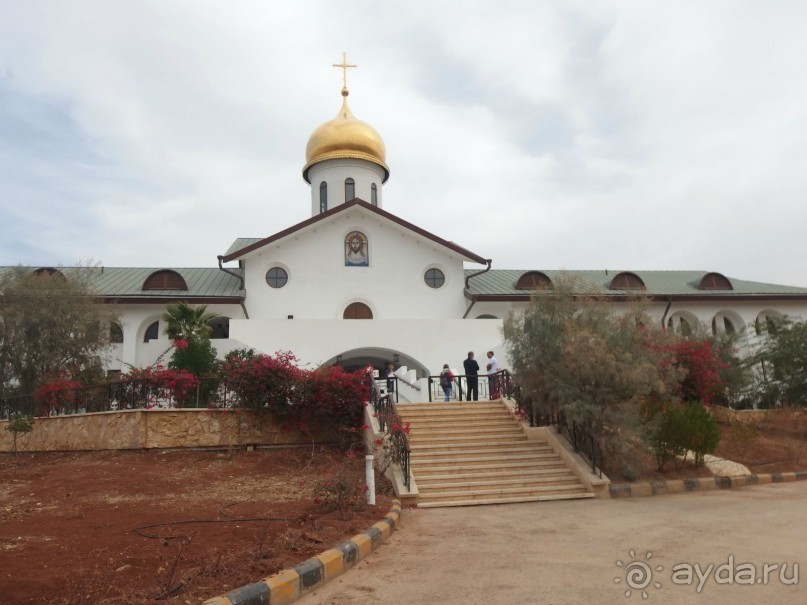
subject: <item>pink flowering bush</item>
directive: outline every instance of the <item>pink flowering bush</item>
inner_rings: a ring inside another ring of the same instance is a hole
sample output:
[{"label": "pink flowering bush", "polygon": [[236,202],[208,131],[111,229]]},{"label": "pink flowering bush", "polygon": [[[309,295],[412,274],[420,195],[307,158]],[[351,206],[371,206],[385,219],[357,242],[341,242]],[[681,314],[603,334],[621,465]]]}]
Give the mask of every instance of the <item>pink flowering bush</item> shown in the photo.
[{"label": "pink flowering bush", "polygon": [[147,398],[146,407],[152,407],[160,401],[168,400],[173,401],[174,407],[183,407],[193,400],[199,380],[196,376],[185,370],[176,370],[158,365],[140,369],[134,368],[121,377],[121,381],[135,381],[140,382],[140,395]]},{"label": "pink flowering bush", "polygon": [[77,390],[85,386],[81,381],[73,377],[67,372],[59,372],[55,377],[48,381],[42,383],[36,390],[34,394],[34,400],[39,406],[39,415],[48,416],[58,413],[63,409],[73,407],[76,400],[76,396]]}]

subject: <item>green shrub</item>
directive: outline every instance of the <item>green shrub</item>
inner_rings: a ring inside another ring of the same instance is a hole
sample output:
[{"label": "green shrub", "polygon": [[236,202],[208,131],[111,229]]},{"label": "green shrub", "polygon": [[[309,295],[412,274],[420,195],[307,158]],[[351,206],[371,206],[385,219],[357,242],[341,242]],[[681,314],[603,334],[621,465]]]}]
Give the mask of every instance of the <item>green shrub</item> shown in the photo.
[{"label": "green shrub", "polygon": [[20,434],[32,433],[35,421],[33,417],[28,417],[19,412],[13,412],[10,416],[5,429],[13,434],[12,448],[12,452],[16,454],[17,450],[17,439]]},{"label": "green shrub", "polygon": [[691,450],[695,456],[694,463],[696,467],[704,465],[705,454],[714,452],[719,442],[720,432],[716,422],[703,405],[696,403],[673,404],[664,408],[649,406],[645,409],[645,441],[656,459],[658,470],[663,471],[668,463],[686,455]]}]

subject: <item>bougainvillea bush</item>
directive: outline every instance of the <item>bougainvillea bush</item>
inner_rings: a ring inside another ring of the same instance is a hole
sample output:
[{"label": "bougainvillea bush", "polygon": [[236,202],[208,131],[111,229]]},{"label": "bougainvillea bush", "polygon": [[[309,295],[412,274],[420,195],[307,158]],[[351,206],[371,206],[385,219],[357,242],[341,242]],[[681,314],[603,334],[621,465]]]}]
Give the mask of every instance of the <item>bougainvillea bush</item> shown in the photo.
[{"label": "bougainvillea bush", "polygon": [[195,398],[197,386],[200,381],[195,375],[185,370],[177,370],[157,365],[141,369],[134,368],[121,377],[121,381],[134,381],[136,384],[131,385],[135,392],[134,399],[141,398],[146,408],[168,405],[175,407],[184,407],[190,405]]},{"label": "bougainvillea bush", "polygon": [[69,372],[60,372],[53,378],[45,381],[38,386],[34,394],[34,399],[38,406],[38,415],[47,416],[57,414],[64,410],[75,406],[77,390],[86,386],[83,382],[75,378]]},{"label": "bougainvillea bush", "polygon": [[682,338],[668,346],[675,356],[675,364],[685,372],[678,388],[678,395],[684,402],[700,402],[706,405],[712,404],[716,398],[720,397],[727,386],[720,373],[729,366],[721,357],[718,347],[710,339],[694,340]]},{"label": "bougainvillea bush", "polygon": [[[257,354],[248,350],[238,350],[228,355],[221,365],[221,379],[226,388],[235,393],[239,407],[256,411],[270,413],[286,427],[306,431],[319,427],[328,427],[336,429],[340,435],[355,431],[361,421],[364,404],[367,399],[366,375],[362,373],[347,373],[340,367],[328,367],[315,370],[303,370],[296,365],[297,358],[286,350],[273,355]],[[346,448],[355,438],[345,440]]]},{"label": "bougainvillea bush", "polygon": [[[367,376],[364,372],[348,373],[339,367],[327,367],[316,370],[305,370],[298,367],[296,356],[284,350],[273,355],[257,354],[251,350],[239,350],[230,353],[221,364],[219,375],[203,384],[197,376],[185,370],[156,365],[141,369],[132,369],[120,378],[120,383],[116,388],[120,408],[194,407],[198,399],[215,399],[216,403],[209,406],[226,411],[233,408],[271,414],[283,428],[308,432],[323,428],[335,430],[343,447],[348,450],[361,440],[360,425],[368,393]],[[99,385],[96,393],[81,381],[65,374],[44,383],[36,392],[43,416],[79,408],[85,411],[109,408],[107,385]],[[100,408],[88,403],[96,399],[98,394],[104,400]],[[212,384],[217,397],[205,396]],[[178,340],[177,350],[186,350]],[[218,396],[225,391],[227,398]]]}]

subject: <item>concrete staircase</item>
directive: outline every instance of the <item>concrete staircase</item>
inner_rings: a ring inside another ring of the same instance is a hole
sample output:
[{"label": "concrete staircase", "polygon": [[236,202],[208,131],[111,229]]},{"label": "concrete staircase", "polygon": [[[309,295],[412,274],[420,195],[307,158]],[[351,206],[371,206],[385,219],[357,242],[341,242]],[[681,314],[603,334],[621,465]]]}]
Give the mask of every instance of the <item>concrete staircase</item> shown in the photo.
[{"label": "concrete staircase", "polygon": [[401,404],[396,407],[403,421],[410,424],[410,468],[419,490],[418,506],[425,507],[476,505],[594,497],[546,441],[527,439],[519,424],[501,400],[472,402]]}]

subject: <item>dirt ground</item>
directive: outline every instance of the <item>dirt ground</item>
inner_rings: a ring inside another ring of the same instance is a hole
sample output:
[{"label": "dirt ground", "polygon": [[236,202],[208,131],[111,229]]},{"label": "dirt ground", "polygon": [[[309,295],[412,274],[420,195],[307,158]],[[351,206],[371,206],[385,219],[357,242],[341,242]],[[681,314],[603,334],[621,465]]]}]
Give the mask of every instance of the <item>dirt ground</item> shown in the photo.
[{"label": "dirt ground", "polygon": [[[752,472],[756,474],[807,470],[807,413],[800,410],[782,410],[770,414],[765,420],[754,423],[734,423],[718,422],[721,438],[715,456],[743,464]],[[658,471],[656,461],[638,439],[631,453],[631,469],[607,468],[609,478],[614,482],[683,479],[713,476],[706,467],[695,468],[691,460],[675,465],[670,462],[664,472]]]},{"label": "dirt ground", "polygon": [[247,452],[177,451],[80,452],[3,455],[0,459],[0,605],[47,603],[65,605],[101,605],[169,603],[193,604],[290,567],[371,527],[388,512],[391,505],[390,493],[377,495],[377,505],[329,510],[314,498],[315,486],[323,479],[352,475],[357,483],[364,485],[364,458],[357,458],[344,468],[334,461],[333,452],[301,448]]},{"label": "dirt ground", "polygon": [[[45,602],[60,605],[194,604],[296,564],[369,528],[388,512],[392,490],[377,478],[380,490],[375,507],[326,511],[314,498],[315,485],[323,479],[339,477],[342,472],[329,451],[303,448],[249,452],[161,451],[56,453],[0,455],[0,605],[21,605]],[[744,464],[757,473],[796,470],[807,468],[807,420],[783,414],[749,429],[721,423],[722,439],[716,454]],[[659,475],[652,469],[652,459],[647,470],[651,477],[669,478],[696,476],[709,471],[685,468]],[[363,483],[363,459],[355,459],[349,468],[357,483]]]},{"label": "dirt ground", "polygon": [[[804,568],[807,563],[807,525],[803,521],[807,481],[649,497],[542,502],[504,505],[405,510],[400,527],[381,547],[348,572],[303,597],[296,605],[518,605],[781,605],[807,602]],[[681,565],[698,568],[698,574],[674,580],[673,569]],[[754,565],[754,583],[740,577],[739,565]],[[771,576],[762,575],[765,564],[774,566]],[[798,582],[794,584],[796,563],[801,567]]]}]

